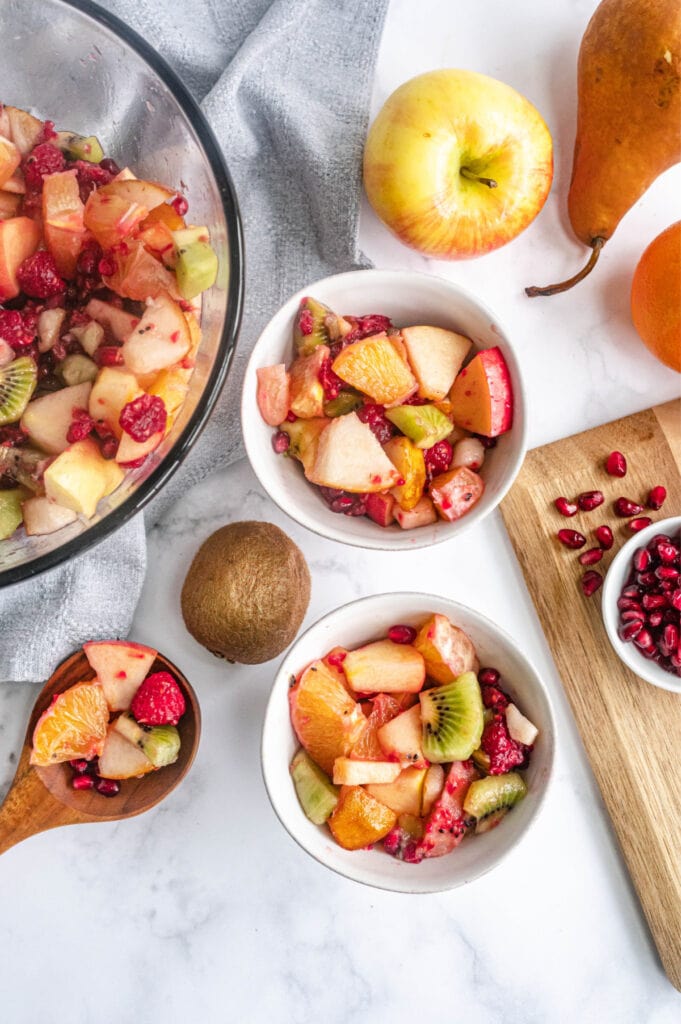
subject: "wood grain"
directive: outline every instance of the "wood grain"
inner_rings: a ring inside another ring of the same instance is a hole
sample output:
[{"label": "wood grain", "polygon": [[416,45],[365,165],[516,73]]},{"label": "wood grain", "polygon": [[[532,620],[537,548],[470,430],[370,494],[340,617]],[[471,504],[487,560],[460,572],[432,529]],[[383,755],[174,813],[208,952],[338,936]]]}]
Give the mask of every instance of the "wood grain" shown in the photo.
[{"label": "wood grain", "polygon": [[[576,553],[566,550],[554,537],[559,528],[570,525],[592,539],[592,529],[606,521],[613,529],[616,544],[596,568],[606,570],[620,543],[629,537],[625,521],[613,516],[612,501],[621,495],[640,501],[654,484],[663,484],[669,493],[663,510],[650,516],[661,519],[681,511],[681,402],[676,401],[613,422],[530,452],[517,480],[500,509],[555,660],[595,774],[666,973],[676,988],[681,989],[681,758],[678,753],[681,734],[681,696],[654,687],[636,676],[616,657],[609,644],[601,618],[600,591],[590,599],[583,597],[579,583],[584,568],[578,564]],[[600,509],[565,520],[552,505],[558,495],[570,497],[598,487],[607,500]],[[610,478],[601,467],[606,456],[613,448],[624,452],[629,463],[625,479]]]},{"label": "wood grain", "polygon": [[95,678],[84,653],[80,649],[58,667],[42,689],[34,705],[14,780],[4,802],[0,808],[0,854],[31,835],[63,825],[119,820],[137,815],[156,805],[170,793],[186,775],[193,761],[199,741],[201,718],[198,700],[192,687],[176,666],[159,654],[149,671],[168,671],[175,677],[183,691],[187,709],[178,727],[182,741],[178,760],[171,765],[138,779],[122,781],[120,792],[115,797],[107,798],[93,790],[77,791],[71,787],[72,772],[67,763],[45,768],[32,767],[29,763],[32,736],[37,720],[50,703],[53,695],[79,682]]}]

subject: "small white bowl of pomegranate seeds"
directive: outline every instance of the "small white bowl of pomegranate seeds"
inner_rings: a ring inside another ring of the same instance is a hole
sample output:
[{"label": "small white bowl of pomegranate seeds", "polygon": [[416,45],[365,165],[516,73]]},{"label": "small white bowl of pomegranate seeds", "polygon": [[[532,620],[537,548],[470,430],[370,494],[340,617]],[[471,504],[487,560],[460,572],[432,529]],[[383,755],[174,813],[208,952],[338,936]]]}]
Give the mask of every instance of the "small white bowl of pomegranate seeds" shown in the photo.
[{"label": "small white bowl of pomegranate seeds", "polygon": [[605,628],[612,647],[623,662],[637,675],[656,686],[681,694],[681,515],[654,522],[634,535],[619,551],[608,569],[603,588],[602,611]]}]

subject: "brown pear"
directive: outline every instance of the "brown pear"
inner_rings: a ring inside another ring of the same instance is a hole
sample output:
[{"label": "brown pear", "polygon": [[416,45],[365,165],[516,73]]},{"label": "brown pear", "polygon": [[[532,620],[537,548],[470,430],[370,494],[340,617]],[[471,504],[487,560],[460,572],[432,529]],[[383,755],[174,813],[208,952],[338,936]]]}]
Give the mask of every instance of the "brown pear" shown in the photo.
[{"label": "brown pear", "polygon": [[570,280],[544,288],[526,288],[527,295],[549,295],[568,290],[591,271],[605,242],[611,237],[620,221],[662,172],[681,160],[681,7],[678,0],[602,0],[590,21],[583,38],[578,59],[578,105],[577,128],[568,206],[570,220],[576,236],[593,250],[586,266]]}]

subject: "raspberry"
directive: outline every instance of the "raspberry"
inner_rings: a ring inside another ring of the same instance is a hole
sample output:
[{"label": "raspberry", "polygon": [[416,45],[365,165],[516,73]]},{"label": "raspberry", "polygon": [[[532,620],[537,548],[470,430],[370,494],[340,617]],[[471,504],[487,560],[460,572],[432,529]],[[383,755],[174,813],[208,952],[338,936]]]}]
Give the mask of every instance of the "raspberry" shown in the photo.
[{"label": "raspberry", "polygon": [[393,425],[384,415],[384,406],[373,403],[366,403],[356,411],[360,420],[368,425],[381,445],[385,444],[393,437],[395,430]]},{"label": "raspberry", "polygon": [[336,398],[343,387],[343,382],[339,376],[333,371],[330,358],[327,357],[322,363],[318,373],[318,378],[324,390],[325,399],[328,401]]},{"label": "raspberry", "polygon": [[512,739],[507,729],[504,716],[496,713],[493,720],[483,731],[481,742],[481,748],[490,757],[490,765],[489,774],[494,775],[506,773],[516,767],[523,765],[526,759],[526,748]]},{"label": "raspberry", "polygon": [[432,477],[444,472],[448,470],[452,460],[453,454],[453,450],[451,445],[448,441],[443,440],[424,451],[424,456],[427,473]]},{"label": "raspberry", "polygon": [[70,168],[76,170],[79,187],[80,197],[83,202],[86,202],[90,194],[97,188],[110,183],[115,175],[109,170],[101,164],[95,164],[79,160],[70,164]]},{"label": "raspberry", "polygon": [[167,413],[164,401],[158,396],[144,394],[125,405],[122,410],[119,419],[119,426],[130,435],[135,442],[142,442],[148,440],[152,435],[165,430],[167,419]]},{"label": "raspberry", "polygon": [[148,676],[138,689],[131,703],[131,711],[137,722],[144,725],[177,725],[180,719],[185,712],[185,699],[178,684],[172,675],[167,672],[161,671]]},{"label": "raspberry", "polygon": [[70,445],[88,437],[94,428],[94,421],[85,409],[74,408],[72,412],[73,419],[67,433],[67,440]]},{"label": "raspberry", "polygon": [[484,706],[487,708],[497,709],[498,708],[503,709],[508,705],[509,699],[505,693],[499,688],[493,685],[485,684],[481,684],[481,693]]},{"label": "raspberry", "polygon": [[43,142],[35,147],[28,155],[23,162],[23,170],[27,186],[33,191],[41,191],[44,177],[63,170],[65,166],[65,158],[61,151],[49,142]]},{"label": "raspberry", "polygon": [[17,279],[23,291],[29,296],[44,299],[64,292],[66,285],[58,272],[53,256],[45,250],[39,250],[22,262],[17,273]]},{"label": "raspberry", "polygon": [[5,341],[15,350],[23,349],[32,344],[36,335],[37,315],[31,310],[21,311],[0,309],[0,338]]},{"label": "raspberry", "polygon": [[41,142],[47,142],[57,137],[57,133],[54,122],[47,119],[43,124],[42,133],[40,139]]}]

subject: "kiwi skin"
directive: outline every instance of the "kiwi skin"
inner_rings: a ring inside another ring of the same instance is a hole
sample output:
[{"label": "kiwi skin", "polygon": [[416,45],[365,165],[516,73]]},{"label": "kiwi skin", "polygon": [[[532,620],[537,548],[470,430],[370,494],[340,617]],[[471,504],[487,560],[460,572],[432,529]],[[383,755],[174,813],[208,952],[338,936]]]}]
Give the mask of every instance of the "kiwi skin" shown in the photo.
[{"label": "kiwi skin", "polygon": [[310,593],[310,573],[302,552],[281,529],[271,523],[244,521],[224,526],[209,537],[195,555],[184,582],[181,597],[182,613],[187,629],[197,641],[218,657],[244,664],[259,664],[276,657],[293,641],[300,627],[309,603]]}]

